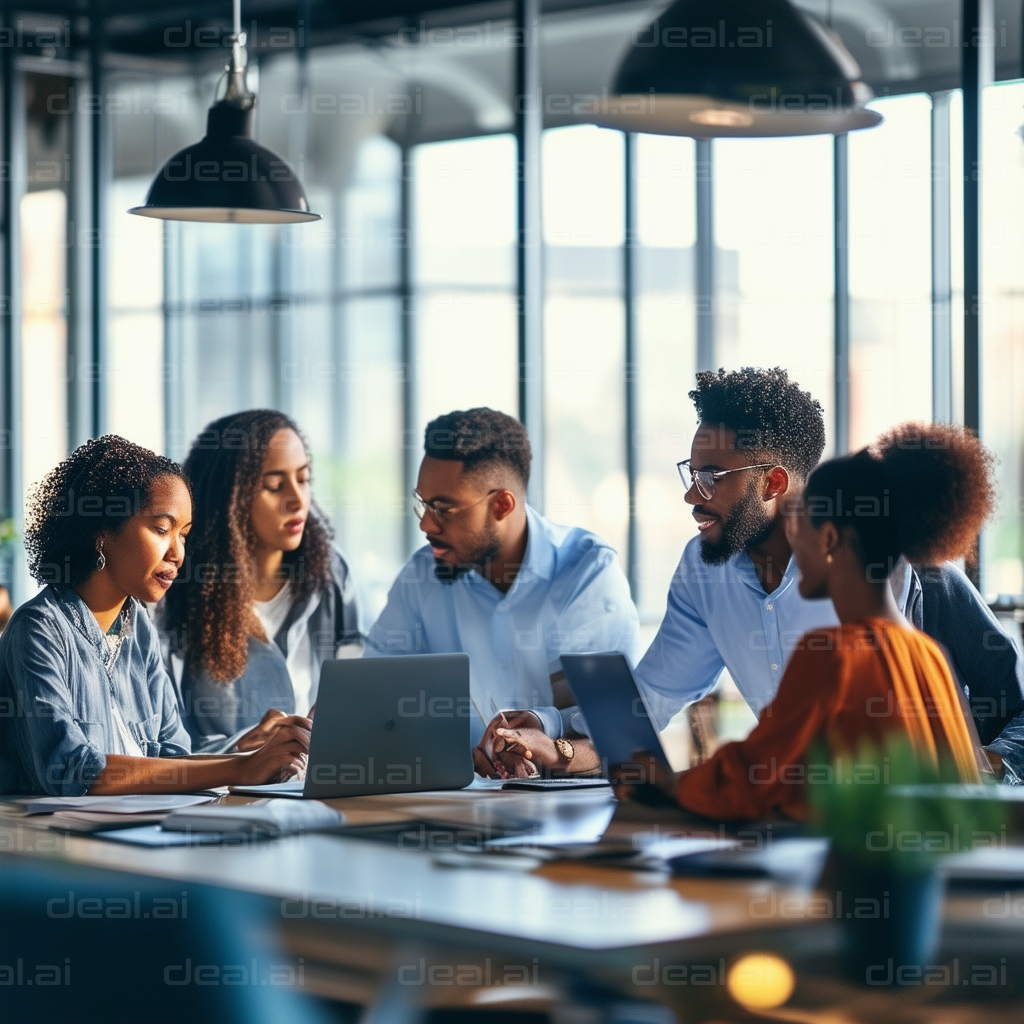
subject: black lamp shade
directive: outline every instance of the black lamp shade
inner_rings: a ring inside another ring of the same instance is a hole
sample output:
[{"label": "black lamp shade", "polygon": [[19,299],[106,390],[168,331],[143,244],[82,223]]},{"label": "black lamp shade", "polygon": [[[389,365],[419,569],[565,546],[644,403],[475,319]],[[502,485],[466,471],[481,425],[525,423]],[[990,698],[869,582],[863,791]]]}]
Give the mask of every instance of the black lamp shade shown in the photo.
[{"label": "black lamp shade", "polygon": [[598,102],[596,115],[585,119],[615,129],[698,137],[777,136],[843,132],[877,125],[882,117],[863,106],[873,95],[860,78],[860,69],[851,54],[818,22],[785,0],[679,0],[636,36],[617,70],[609,95]]},{"label": "black lamp shade", "polygon": [[227,223],[287,223],[320,220],[319,215],[311,212],[301,183],[288,163],[251,137],[253,110],[219,102],[208,111],[207,135],[201,141],[178,152],[165,163],[150,186],[145,205],[131,209],[131,213],[152,218]]}]

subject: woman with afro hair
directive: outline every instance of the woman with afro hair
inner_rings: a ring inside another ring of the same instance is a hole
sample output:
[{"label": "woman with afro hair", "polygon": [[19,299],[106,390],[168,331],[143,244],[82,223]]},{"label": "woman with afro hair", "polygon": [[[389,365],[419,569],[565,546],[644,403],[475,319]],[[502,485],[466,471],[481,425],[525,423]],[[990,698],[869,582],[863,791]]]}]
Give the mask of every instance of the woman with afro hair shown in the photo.
[{"label": "woman with afro hair", "polygon": [[[656,767],[654,783],[690,812],[721,821],[780,817],[800,820],[806,816],[807,801],[802,781],[809,752],[824,749],[830,757],[855,754],[864,743],[880,748],[894,735],[908,740],[918,760],[936,770],[953,771],[962,782],[980,782],[979,766],[984,764],[973,723],[940,646],[904,618],[886,581],[901,555],[915,565],[933,565],[970,554],[980,529],[993,509],[992,457],[975,436],[956,426],[907,424],[892,430],[867,449],[822,463],[810,475],[803,493],[789,508],[785,526],[800,573],[799,590],[804,599],[831,599],[841,624],[805,632],[790,659],[776,695],[746,740],[725,744],[710,759],[675,778]],[[630,786],[622,786],[621,795],[633,796]]]},{"label": "woman with afro hair", "polygon": [[143,604],[159,601],[170,587],[184,559],[185,540],[193,523],[190,491],[178,464],[111,434],[83,444],[30,491],[26,505],[25,544],[30,572],[44,588],[15,612],[0,639],[0,717],[0,789],[6,793],[44,793],[61,796],[188,792],[230,784],[259,784],[287,778],[301,770],[308,747],[308,724],[290,723],[252,755],[190,759],[190,739],[181,722],[173,688],[163,665],[158,635]]},{"label": "woman with afro hair", "polygon": [[193,491],[196,526],[191,535],[186,563],[163,604],[159,620],[167,641],[167,665],[176,688],[183,719],[195,749],[206,752],[247,751],[262,745],[275,730],[297,721],[301,725],[315,700],[322,661],[361,653],[357,600],[347,564],[331,543],[331,526],[312,499],[310,455],[295,421],[278,411],[258,409],[228,415],[209,424],[194,440],[183,467]]}]

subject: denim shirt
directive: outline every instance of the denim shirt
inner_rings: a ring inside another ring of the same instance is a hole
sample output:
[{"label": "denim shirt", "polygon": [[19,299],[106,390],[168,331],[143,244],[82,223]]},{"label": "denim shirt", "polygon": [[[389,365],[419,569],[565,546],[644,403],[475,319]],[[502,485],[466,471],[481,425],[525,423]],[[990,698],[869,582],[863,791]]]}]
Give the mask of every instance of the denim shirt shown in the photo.
[{"label": "denim shirt", "polygon": [[45,793],[58,796],[84,795],[106,767],[106,755],[122,749],[111,715],[111,701],[115,701],[123,721],[146,757],[185,755],[191,752],[189,737],[181,721],[172,685],[163,666],[157,632],[144,606],[128,598],[124,638],[108,669],[108,647],[98,622],[74,589],[48,586],[16,611],[0,638],[0,791],[7,793]]}]

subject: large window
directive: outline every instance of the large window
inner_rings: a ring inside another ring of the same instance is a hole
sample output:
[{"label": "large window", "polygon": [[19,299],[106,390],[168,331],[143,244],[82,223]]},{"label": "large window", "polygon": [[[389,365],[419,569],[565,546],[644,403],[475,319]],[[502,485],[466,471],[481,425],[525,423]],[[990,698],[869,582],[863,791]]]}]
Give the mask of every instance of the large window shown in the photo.
[{"label": "large window", "polygon": [[[112,178],[106,194],[103,366],[91,367],[90,258],[70,221],[87,222],[88,189],[68,188],[66,166],[89,148],[73,144],[79,121],[51,111],[46,90],[68,90],[61,78],[26,73],[28,176],[21,197],[22,359],[19,489],[35,481],[97,424],[179,459],[209,420],[251,406],[273,406],[294,415],[309,439],[315,462],[315,491],[356,574],[369,618],[376,613],[416,534],[407,499],[426,421],[442,412],[481,404],[518,413],[517,171],[512,50],[507,22],[481,32],[383,38],[372,48],[352,44],[312,49],[301,64],[295,51],[254,52],[257,138],[295,164],[322,222],[282,227],[161,223],[127,216],[168,156],[202,136],[218,71],[150,73],[128,64],[109,71]],[[538,463],[546,516],[593,530],[617,547],[647,631],[656,628],[681,551],[695,531],[674,466],[688,454],[696,419],[689,396],[697,366],[696,253],[711,252],[715,263],[713,366],[782,366],[824,405],[829,454],[835,449],[834,140],[829,136],[713,142],[710,235],[697,236],[696,145],[686,138],[635,136],[630,178],[623,133],[570,122],[566,96],[581,95],[580,58],[603,81],[627,34],[651,13],[638,10],[545,16],[542,165],[544,402]],[[875,102],[884,124],[849,136],[850,447],[858,448],[901,419],[930,419],[947,396],[934,393],[933,338],[933,195],[950,194],[952,419],[962,421],[962,103],[956,93],[891,96]],[[985,90],[983,173],[983,438],[999,455],[1000,507],[981,548],[985,596],[1024,593],[1024,427],[1019,398],[1024,391],[1024,141],[1024,85],[1014,82]],[[933,127],[949,119],[949,180],[936,181]],[[635,507],[630,509],[627,452],[635,455]],[[625,436],[629,395],[636,396],[635,429]],[[635,203],[635,237],[626,238],[627,200]],[[633,308],[625,308],[631,256]],[[631,515],[638,544],[627,550]]]},{"label": "large window", "polygon": [[[518,402],[517,373],[517,325],[515,296],[516,162],[515,140],[509,135],[424,145],[415,149],[412,170],[414,188],[412,235],[415,247],[415,297],[412,314],[417,347],[416,373],[418,378],[417,411],[420,428],[438,414],[478,406],[490,406],[515,416]],[[423,431],[419,429],[412,443],[420,446]]]},{"label": "large window", "polygon": [[1024,594],[1024,139],[1020,133],[1024,116],[1024,83],[989,87],[983,96],[983,132],[982,171],[983,218],[982,401],[982,439],[998,453],[999,504],[996,520],[984,536],[982,548],[983,588],[988,595]]},{"label": "large window", "polygon": [[643,622],[651,625],[660,620],[671,580],[686,542],[697,532],[674,464],[688,456],[697,416],[687,394],[693,388],[696,359],[694,291],[695,199],[694,143],[688,139],[642,135],[638,137],[635,167],[637,208],[636,269],[637,364],[626,369],[636,375],[638,402],[638,432],[631,440],[638,457],[636,509],[639,545],[635,597]]},{"label": "large window", "polygon": [[624,415],[624,324],[622,246],[624,239],[624,147],[621,133],[587,126],[552,130],[545,134],[542,155],[545,258],[545,501],[547,514],[557,521],[591,529],[617,547],[624,564],[628,509],[628,488],[625,470]]},{"label": "large window", "polygon": [[144,178],[117,179],[111,187],[110,200],[108,312],[107,389],[106,429],[162,454],[166,444],[164,398],[165,390],[163,286],[164,226],[161,222],[128,215],[127,209],[142,204],[150,181]]},{"label": "large window", "polygon": [[850,295],[850,445],[855,450],[872,441],[881,431],[903,420],[930,420],[932,415],[931,146],[931,102],[926,95],[914,95],[879,101],[872,105],[886,118],[878,128],[851,134],[849,139]]},{"label": "large window", "polygon": [[727,367],[780,365],[823,404],[829,445],[833,426],[833,210],[832,191],[833,143],[830,135],[800,138],[752,140],[715,140],[713,151],[717,294],[716,365]]}]

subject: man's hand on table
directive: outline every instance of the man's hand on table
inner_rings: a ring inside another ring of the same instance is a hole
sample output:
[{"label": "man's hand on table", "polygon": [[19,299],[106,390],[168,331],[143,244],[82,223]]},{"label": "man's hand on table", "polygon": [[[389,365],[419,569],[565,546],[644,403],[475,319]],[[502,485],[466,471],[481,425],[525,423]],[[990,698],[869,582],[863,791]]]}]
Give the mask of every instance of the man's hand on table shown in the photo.
[{"label": "man's hand on table", "polygon": [[544,732],[541,721],[534,713],[527,711],[513,711],[500,714],[489,724],[479,745],[474,751],[474,765],[477,772],[488,777],[509,778],[527,778],[542,774],[591,772],[600,767],[600,761],[589,739],[585,737],[574,737],[569,740],[573,752],[570,760],[560,749],[556,741]]},{"label": "man's hand on table", "polygon": [[538,734],[546,740],[557,758],[553,742],[544,734],[539,717],[529,711],[512,711],[500,713],[489,723],[479,744],[473,751],[474,767],[477,773],[485,777],[506,779],[534,777],[539,774],[537,763],[526,757],[522,749],[509,743],[509,730],[520,731],[533,737]]}]

